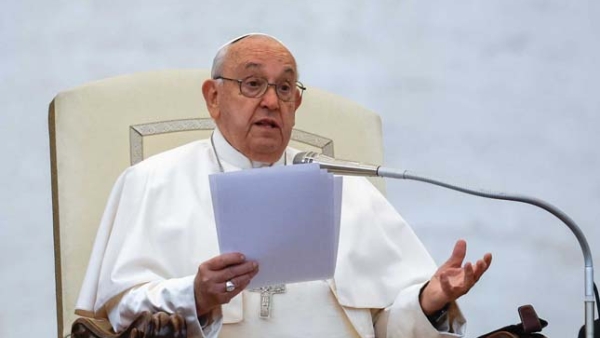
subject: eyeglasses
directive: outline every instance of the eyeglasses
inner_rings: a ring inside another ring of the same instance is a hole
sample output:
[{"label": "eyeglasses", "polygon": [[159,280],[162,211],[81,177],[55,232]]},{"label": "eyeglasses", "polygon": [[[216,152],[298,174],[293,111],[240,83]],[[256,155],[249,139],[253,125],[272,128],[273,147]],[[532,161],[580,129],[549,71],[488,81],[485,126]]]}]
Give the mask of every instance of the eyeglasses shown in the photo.
[{"label": "eyeglasses", "polygon": [[235,79],[218,76],[214,80],[220,79],[237,82],[239,85],[239,89],[241,94],[249,98],[255,98],[262,97],[267,91],[269,86],[273,86],[277,96],[281,101],[289,102],[295,100],[295,94],[297,90],[300,90],[300,98],[302,95],[304,90],[306,90],[302,83],[298,81],[294,84],[288,81],[284,81],[279,83],[270,83],[264,78],[251,76],[244,79]]}]

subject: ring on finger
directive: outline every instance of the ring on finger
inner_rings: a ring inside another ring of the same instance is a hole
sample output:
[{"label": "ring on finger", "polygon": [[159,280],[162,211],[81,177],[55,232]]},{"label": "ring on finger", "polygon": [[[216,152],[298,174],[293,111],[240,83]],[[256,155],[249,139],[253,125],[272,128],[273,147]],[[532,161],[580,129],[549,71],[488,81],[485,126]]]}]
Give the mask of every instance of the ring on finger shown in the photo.
[{"label": "ring on finger", "polygon": [[226,285],[226,290],[227,292],[231,292],[235,290],[235,288],[236,288],[234,283],[230,280],[228,280],[227,282],[226,280],[225,287]]}]

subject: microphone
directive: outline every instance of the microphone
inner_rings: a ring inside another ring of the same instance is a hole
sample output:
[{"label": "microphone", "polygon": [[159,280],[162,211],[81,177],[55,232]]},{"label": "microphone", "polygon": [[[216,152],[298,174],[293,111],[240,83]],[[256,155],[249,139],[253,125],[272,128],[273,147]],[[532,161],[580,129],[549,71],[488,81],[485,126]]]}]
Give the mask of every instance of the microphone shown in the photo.
[{"label": "microphone", "polygon": [[584,330],[586,338],[594,338],[594,280],[592,256],[587,240],[579,227],[569,216],[553,205],[538,198],[479,189],[471,189],[443,182],[439,180],[426,177],[409,172],[385,167],[337,159],[314,152],[300,152],[293,158],[293,164],[317,163],[323,169],[335,174],[358,176],[373,176],[412,180],[428,183],[468,194],[492,199],[507,200],[533,205],[549,212],[558,218],[569,227],[578,241],[584,257],[584,290],[585,320]]},{"label": "microphone", "polygon": [[379,167],[378,166],[336,159],[316,152],[302,152],[294,156],[293,164],[300,164],[315,163],[319,164],[322,169],[325,169],[332,173],[343,175],[364,176],[378,176],[377,171]]}]

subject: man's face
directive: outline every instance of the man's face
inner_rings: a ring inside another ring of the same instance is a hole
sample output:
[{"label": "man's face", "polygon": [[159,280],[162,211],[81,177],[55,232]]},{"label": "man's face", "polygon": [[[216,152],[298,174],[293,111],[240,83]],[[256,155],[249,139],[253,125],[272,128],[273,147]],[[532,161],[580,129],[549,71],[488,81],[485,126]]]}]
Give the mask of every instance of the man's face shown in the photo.
[{"label": "man's face", "polygon": [[[283,153],[290,139],[292,130],[295,123],[295,112],[301,103],[299,92],[294,101],[286,102],[279,99],[273,86],[269,86],[263,97],[249,98],[241,94],[239,84],[234,81],[223,80],[217,81],[208,79],[203,86],[203,92],[210,114],[224,136],[231,145],[251,160],[270,163],[277,161]],[[297,78],[297,73],[295,60],[288,50],[277,42],[270,39],[249,37],[230,46],[220,76],[233,79],[244,79],[252,76],[266,79],[270,83],[280,84],[287,81],[295,86]]]}]

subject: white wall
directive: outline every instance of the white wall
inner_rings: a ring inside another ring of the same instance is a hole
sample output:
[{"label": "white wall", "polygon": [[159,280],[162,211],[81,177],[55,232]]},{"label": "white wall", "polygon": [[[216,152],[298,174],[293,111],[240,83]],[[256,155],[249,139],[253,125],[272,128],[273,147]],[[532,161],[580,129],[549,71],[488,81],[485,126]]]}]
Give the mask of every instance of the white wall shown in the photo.
[{"label": "white wall", "polygon": [[[540,197],[562,208],[582,226],[596,258],[600,262],[600,153],[598,149],[600,120],[600,68],[599,25],[600,5],[595,1],[509,0],[427,2],[419,1],[351,1],[262,3],[241,1],[49,1],[24,0],[4,4],[0,16],[0,103],[1,184],[0,195],[0,300],[0,337],[38,336],[51,337],[55,335],[52,229],[47,123],[47,105],[57,92],[93,80],[136,71],[170,68],[209,68],[215,50],[226,41],[245,32],[259,31],[276,35],[296,53],[304,82],[346,96],[380,113],[384,121],[386,164],[493,189],[518,192]],[[567,229],[546,213],[529,206],[479,199],[414,182],[387,182],[390,200],[412,225],[440,264],[446,259],[456,238],[467,238],[472,260],[491,250],[495,256],[491,270],[461,303],[469,321],[470,338],[518,320],[516,306],[531,302],[550,323],[546,334],[551,337],[574,337],[583,320],[583,260],[576,241]]]}]

